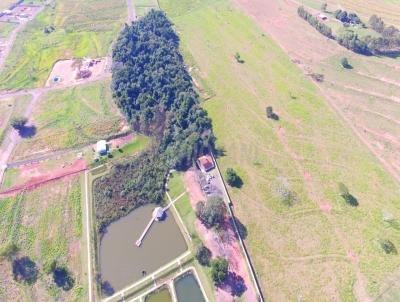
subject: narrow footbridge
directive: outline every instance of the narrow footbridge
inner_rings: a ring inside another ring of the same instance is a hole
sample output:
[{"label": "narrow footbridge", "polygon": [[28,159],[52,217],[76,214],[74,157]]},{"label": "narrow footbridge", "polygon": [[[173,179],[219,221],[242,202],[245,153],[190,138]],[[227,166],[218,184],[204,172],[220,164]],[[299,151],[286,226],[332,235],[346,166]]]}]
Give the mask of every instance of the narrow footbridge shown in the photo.
[{"label": "narrow footbridge", "polygon": [[[171,201],[170,202],[166,207],[162,208],[155,208],[152,214],[152,218],[151,219],[144,230],[139,238],[136,242],[136,246],[140,247],[142,243],[143,240],[150,229],[153,223],[157,220],[158,216],[157,214],[159,211],[163,211],[161,212],[164,213],[178,200],[185,194],[187,193],[185,192],[184,192],[181,194],[175,199]],[[168,197],[171,200],[169,197],[169,194]]]}]

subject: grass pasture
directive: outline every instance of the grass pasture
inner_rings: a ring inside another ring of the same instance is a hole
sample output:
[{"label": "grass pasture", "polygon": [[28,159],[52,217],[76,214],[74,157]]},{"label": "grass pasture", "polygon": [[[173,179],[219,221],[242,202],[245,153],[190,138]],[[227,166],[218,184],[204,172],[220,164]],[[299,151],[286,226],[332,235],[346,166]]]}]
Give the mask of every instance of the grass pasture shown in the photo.
[{"label": "grass pasture", "polygon": [[57,150],[92,143],[97,140],[120,132],[124,126],[123,119],[118,113],[112,101],[109,81],[102,81],[86,85],[63,90],[50,92],[43,96],[33,113],[33,120],[38,132],[31,138],[24,139],[18,146],[15,152],[15,158],[22,158],[46,150]]},{"label": "grass pasture", "polygon": [[159,9],[158,0],[133,0],[135,6],[137,17],[141,17],[145,15],[152,9]]},{"label": "grass pasture", "polygon": [[10,33],[15,29],[16,25],[17,24],[11,23],[6,23],[0,22],[0,39],[3,38],[7,38]]},{"label": "grass pasture", "polygon": [[[83,274],[81,237],[82,233],[82,217],[79,178],[70,178],[72,179],[55,182],[36,189],[32,191],[23,193],[13,198],[2,199],[0,205],[0,244],[1,248],[13,241],[19,248],[18,257],[28,256],[35,262],[39,272],[37,282],[32,286],[26,286],[13,280],[11,268],[9,261],[4,259],[0,260],[0,271],[3,279],[0,285],[0,301],[86,301],[86,281]],[[54,284],[52,275],[44,272],[43,268],[57,258],[59,263],[67,266],[72,273],[75,281],[72,289],[65,291]]]},{"label": "grass pasture", "polygon": [[[266,299],[273,301],[292,301],[301,297],[305,301],[363,301],[366,291],[374,299],[387,287],[387,281],[397,275],[400,259],[396,256],[385,254],[378,243],[380,239],[387,238],[400,248],[400,236],[396,228],[388,226],[382,219],[382,211],[389,211],[397,222],[400,217],[400,208],[397,201],[400,187],[366,148],[355,136],[328,105],[318,89],[272,40],[248,17],[226,0],[213,1],[161,0],[160,5],[174,22],[181,38],[182,48],[187,64],[200,70],[200,74],[216,95],[203,105],[212,119],[218,147],[225,152],[218,160],[222,170],[232,167],[238,171],[244,183],[242,189],[230,189],[238,218],[248,229],[247,245]],[[359,207],[348,206],[338,194],[338,182],[344,182],[359,202]],[[277,193],[283,182],[298,197],[291,206],[285,205]],[[266,106],[272,106],[280,121],[267,120],[265,112]],[[241,65],[233,58],[237,51],[245,62]],[[334,44],[325,55],[337,50]]]},{"label": "grass pasture", "polygon": [[[62,59],[90,57],[103,57],[110,54],[111,45],[124,22],[127,14],[126,4],[125,0],[90,0],[86,1],[74,0],[55,0],[48,6],[19,34],[9,57],[7,58],[5,68],[0,75],[0,89],[13,89],[43,86],[55,62]],[[54,26],[55,31],[49,34],[45,34],[43,29],[47,26]]]}]

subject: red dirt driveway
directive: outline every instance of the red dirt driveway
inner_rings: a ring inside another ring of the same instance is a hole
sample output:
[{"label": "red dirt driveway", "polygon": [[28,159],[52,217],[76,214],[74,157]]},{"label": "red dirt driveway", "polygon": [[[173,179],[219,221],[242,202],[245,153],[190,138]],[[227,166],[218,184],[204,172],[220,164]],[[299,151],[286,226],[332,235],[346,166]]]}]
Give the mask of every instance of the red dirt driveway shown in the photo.
[{"label": "red dirt driveway", "polygon": [[[222,234],[219,234],[212,229],[208,229],[198,220],[196,220],[196,229],[203,243],[211,250],[213,257],[221,256],[225,258],[229,261],[229,274],[228,279],[225,285],[216,289],[216,300],[220,302],[226,302],[235,301],[238,296],[243,297],[245,301],[257,301],[257,297],[250,277],[246,263],[244,259],[231,222],[227,216]],[[191,170],[186,172],[184,177],[186,189],[188,192],[193,209],[198,201],[204,201],[206,198],[197,180],[195,171]]]}]

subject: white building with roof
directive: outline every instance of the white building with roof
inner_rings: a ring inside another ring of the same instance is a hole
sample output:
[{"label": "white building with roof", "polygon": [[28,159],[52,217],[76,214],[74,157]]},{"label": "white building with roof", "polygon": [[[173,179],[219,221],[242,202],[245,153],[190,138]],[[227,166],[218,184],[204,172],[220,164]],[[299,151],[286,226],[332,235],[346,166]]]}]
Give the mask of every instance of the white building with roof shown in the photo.
[{"label": "white building with roof", "polygon": [[96,143],[96,153],[100,155],[104,155],[107,154],[107,145],[106,140],[101,140]]}]

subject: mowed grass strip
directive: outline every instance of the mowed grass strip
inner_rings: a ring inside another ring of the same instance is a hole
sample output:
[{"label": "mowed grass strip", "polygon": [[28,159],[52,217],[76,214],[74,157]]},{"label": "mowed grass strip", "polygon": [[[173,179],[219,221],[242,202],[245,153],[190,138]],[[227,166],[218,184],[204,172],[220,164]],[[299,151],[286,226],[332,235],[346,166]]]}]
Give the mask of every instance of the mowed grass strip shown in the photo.
[{"label": "mowed grass strip", "polygon": [[[225,154],[219,160],[222,170],[232,167],[238,171],[244,182],[243,189],[230,189],[239,219],[248,229],[247,244],[264,292],[268,300],[277,301],[293,300],[299,297],[309,301],[354,300],[353,288],[358,270],[366,277],[366,290],[373,298],[378,295],[386,278],[397,270],[400,264],[399,257],[385,254],[378,243],[379,238],[388,238],[400,248],[400,233],[382,221],[382,211],[386,208],[397,220],[400,216],[400,209],[397,199],[400,188],[376,160],[341,121],[321,96],[312,82],[295,66],[275,43],[256,27],[252,20],[240,12],[227,1],[191,1],[163,0],[159,3],[176,25],[181,38],[183,51],[188,64],[199,68],[200,73],[217,96],[203,104],[212,119],[218,147],[223,149]],[[297,196],[296,202],[291,206],[284,205],[275,192],[284,182]],[[359,207],[352,207],[344,202],[338,191],[338,182],[344,182],[359,201]],[[267,120],[265,112],[267,106],[272,106],[280,121]],[[233,57],[237,51],[245,62],[241,65]],[[320,205],[332,205],[331,211],[321,212]],[[354,264],[347,255],[352,252],[357,256]]]},{"label": "mowed grass strip", "polygon": [[28,138],[22,141],[17,148],[15,157],[20,158],[41,150],[57,150],[92,143],[101,138],[105,138],[110,135],[119,133],[123,127],[122,117],[118,113],[116,108],[113,104],[109,81],[102,81],[59,91],[50,92],[41,99],[33,114],[33,121],[37,132],[32,138]]},{"label": "mowed grass strip", "polygon": [[[90,0],[86,1],[74,0],[55,0],[40,13],[18,36],[10,55],[7,59],[5,67],[0,76],[0,89],[13,89],[43,86],[53,66],[57,60],[72,58],[94,57],[104,57],[110,53],[111,45],[126,19],[127,12],[125,0]],[[55,30],[49,34],[44,33],[44,28],[53,26]]]},{"label": "mowed grass strip", "polygon": [[[86,280],[83,275],[81,253],[82,217],[79,178],[74,178],[48,184],[29,192],[22,193],[14,198],[2,199],[0,203],[0,249],[12,242],[19,247],[18,257],[27,256],[34,261],[39,270],[38,279],[34,286],[26,286],[13,280],[11,264],[5,259],[1,260],[0,270],[3,281],[0,285],[0,301],[86,301]],[[57,260],[61,264],[66,266],[72,274],[75,281],[72,289],[65,291],[55,285],[52,274],[45,273],[43,268],[49,265],[53,260]]]}]

